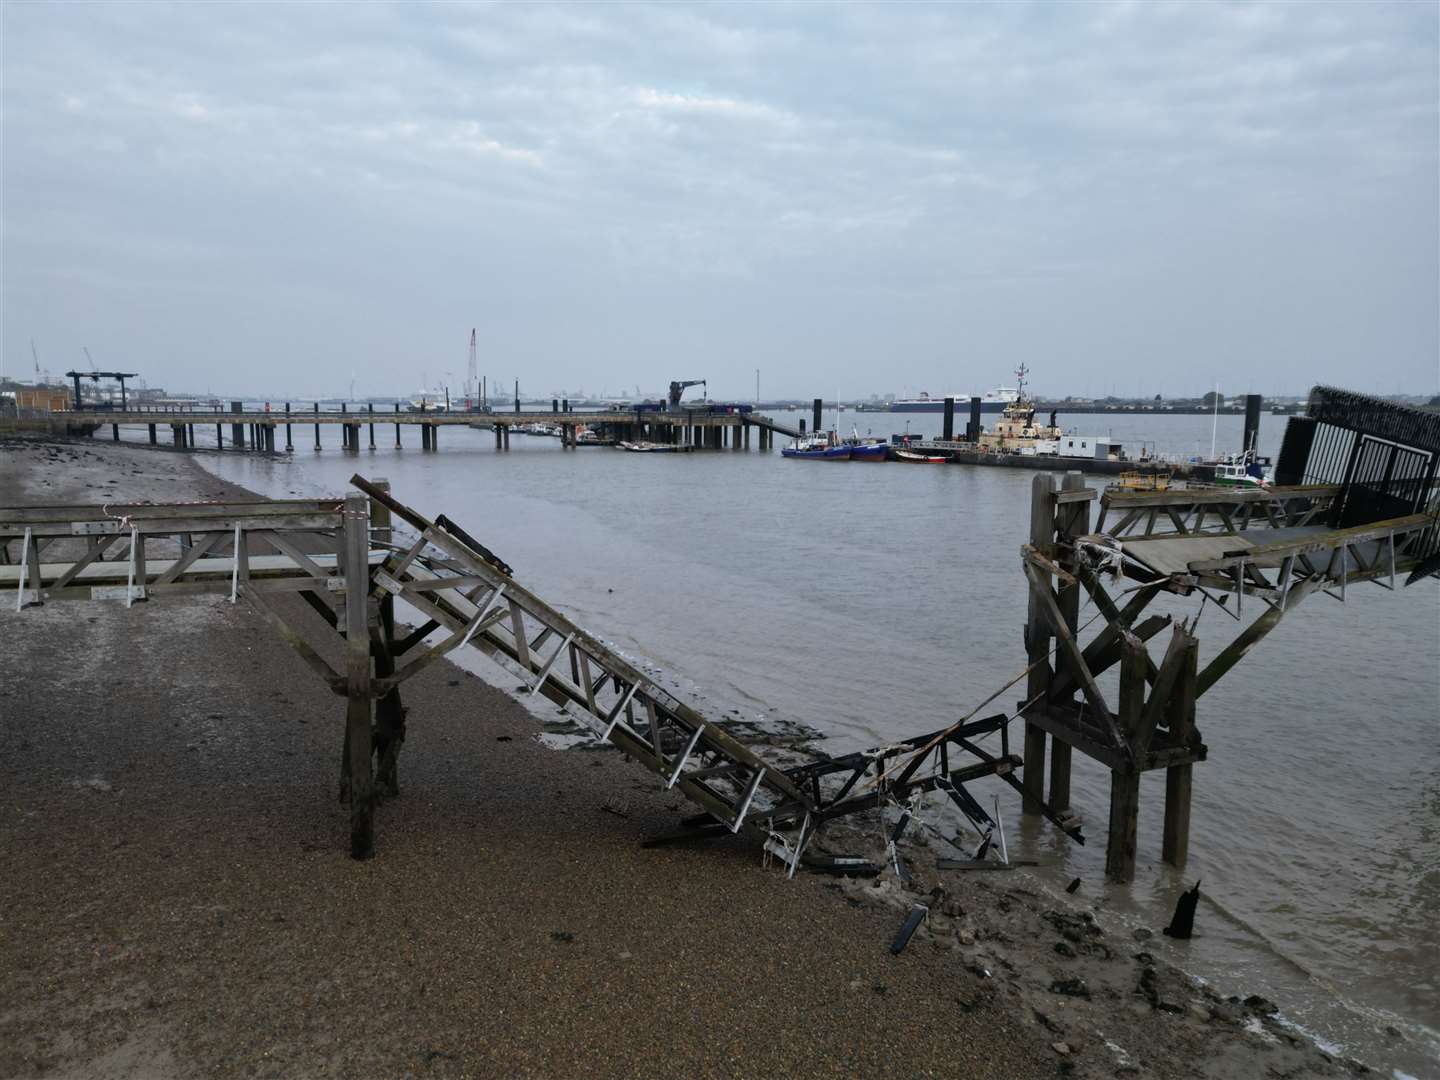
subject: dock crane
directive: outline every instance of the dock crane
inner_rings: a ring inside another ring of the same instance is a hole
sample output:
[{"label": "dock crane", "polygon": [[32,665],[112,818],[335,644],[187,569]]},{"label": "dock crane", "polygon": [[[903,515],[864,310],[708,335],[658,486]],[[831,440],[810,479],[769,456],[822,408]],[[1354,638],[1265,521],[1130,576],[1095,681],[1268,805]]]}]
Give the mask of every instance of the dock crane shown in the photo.
[{"label": "dock crane", "polygon": [[685,389],[697,385],[706,386],[706,380],[671,381],[669,388],[669,409],[674,412],[679,409],[681,397]]}]

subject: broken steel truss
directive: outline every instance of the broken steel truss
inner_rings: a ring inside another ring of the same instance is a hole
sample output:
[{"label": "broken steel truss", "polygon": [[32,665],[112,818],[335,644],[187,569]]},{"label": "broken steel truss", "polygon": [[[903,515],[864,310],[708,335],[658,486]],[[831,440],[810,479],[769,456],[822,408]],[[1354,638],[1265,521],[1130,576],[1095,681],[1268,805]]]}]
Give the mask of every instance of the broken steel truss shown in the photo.
[{"label": "broken steel truss", "polygon": [[[595,735],[621,749],[699,807],[716,828],[746,833],[794,873],[801,864],[822,868],[854,864],[812,851],[811,840],[828,820],[928,791],[942,789],[974,823],[990,821],[964,784],[994,774],[1015,786],[1003,715],[863,753],[792,766],[767,761],[516,581],[506,563],[443,514],[432,521],[391,497],[386,483],[351,478],[363,494],[318,501],[0,508],[0,588],[14,590],[17,607],[63,599],[161,600],[172,594],[220,593],[249,602],[348,705],[340,794],[351,810],[351,853],[363,859],[373,851],[373,806],[379,796],[396,792],[406,716],[399,695],[406,681],[455,649],[473,647],[519,677],[530,695],[542,695],[587,722]],[[425,621],[403,635],[396,630],[395,601],[409,605]],[[971,741],[999,730],[1002,752],[992,755]],[[415,531],[402,543],[396,538],[396,518]],[[911,757],[896,773],[892,761],[903,752]],[[964,765],[952,765],[952,754],[966,754]]]}]

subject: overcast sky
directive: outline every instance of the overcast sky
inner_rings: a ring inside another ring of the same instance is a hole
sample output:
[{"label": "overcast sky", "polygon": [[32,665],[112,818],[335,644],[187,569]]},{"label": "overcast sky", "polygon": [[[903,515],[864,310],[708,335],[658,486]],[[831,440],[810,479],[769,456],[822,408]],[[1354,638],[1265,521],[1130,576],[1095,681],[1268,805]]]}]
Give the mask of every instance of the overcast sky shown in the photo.
[{"label": "overcast sky", "polygon": [[407,392],[464,381],[470,328],[477,327],[482,374],[528,392],[657,390],[672,378],[709,378],[712,397],[764,396],[981,393],[1027,362],[1041,393],[1200,394],[1217,380],[1225,391],[1302,392],[1317,380],[1386,393],[1440,390],[1437,115],[1440,28],[1435,3],[619,6],[29,4],[7,0],[3,18],[3,351],[6,374],[31,374],[30,339],[53,372],[93,358],[170,388],[295,395]]}]

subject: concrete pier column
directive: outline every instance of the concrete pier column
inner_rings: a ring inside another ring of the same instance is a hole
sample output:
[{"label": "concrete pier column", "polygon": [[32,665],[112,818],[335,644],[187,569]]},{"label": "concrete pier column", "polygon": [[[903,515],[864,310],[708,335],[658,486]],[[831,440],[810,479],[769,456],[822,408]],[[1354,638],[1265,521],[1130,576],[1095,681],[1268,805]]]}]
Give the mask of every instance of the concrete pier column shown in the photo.
[{"label": "concrete pier column", "polygon": [[[395,448],[399,450],[402,446],[401,439],[401,426],[397,421],[394,425]],[[394,412],[398,415],[401,411],[401,405],[397,402],[394,407]]]},{"label": "concrete pier column", "polygon": [[952,441],[954,437],[954,424],[955,400],[952,396],[944,398],[943,431],[942,437],[944,441]]},{"label": "concrete pier column", "polygon": [[973,395],[970,400],[970,418],[967,428],[967,441],[977,443],[981,433],[981,398]]},{"label": "concrete pier column", "polygon": [[508,451],[510,448],[510,425],[503,425],[503,448]]},{"label": "concrete pier column", "polygon": [[216,424],[217,449],[223,449],[223,424]]},{"label": "concrete pier column", "polygon": [[157,426],[154,422],[147,425],[148,429],[149,444],[153,445],[157,445]]},{"label": "concrete pier column", "polygon": [[371,450],[375,449],[375,432],[374,409],[373,403],[368,403],[367,406],[370,418],[369,423],[369,446]]},{"label": "concrete pier column", "polygon": [[493,432],[495,441],[495,448],[497,451],[502,449],[502,432],[499,425],[495,425],[493,428]]},{"label": "concrete pier column", "polygon": [[183,448],[184,437],[182,425],[176,424],[172,424],[172,436],[174,446],[178,449]]},{"label": "concrete pier column", "polygon": [[814,398],[812,405],[812,430],[817,432],[821,430],[823,422],[822,412],[823,412],[823,398]]},{"label": "concrete pier column", "polygon": [[[321,448],[320,425],[318,421],[314,424],[314,449],[318,452]],[[318,402],[315,402],[313,411],[317,418],[320,411]]]},{"label": "concrete pier column", "polygon": [[431,426],[430,442],[432,451],[438,450],[438,433],[440,425],[436,424]]}]

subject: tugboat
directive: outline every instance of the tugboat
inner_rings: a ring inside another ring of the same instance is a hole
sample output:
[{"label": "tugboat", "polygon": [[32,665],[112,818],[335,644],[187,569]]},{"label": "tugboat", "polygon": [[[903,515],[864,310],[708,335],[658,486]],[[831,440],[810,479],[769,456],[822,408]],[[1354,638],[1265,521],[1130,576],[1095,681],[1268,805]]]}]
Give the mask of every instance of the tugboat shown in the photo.
[{"label": "tugboat", "polygon": [[996,452],[1035,453],[1040,444],[1057,441],[1062,434],[1052,415],[1050,424],[1037,424],[1035,420],[1036,407],[1033,401],[1025,392],[1025,379],[1029,369],[1022,363],[1016,371],[1017,385],[1014,398],[1005,405],[1001,417],[989,432],[982,433],[979,440],[981,448]]}]

